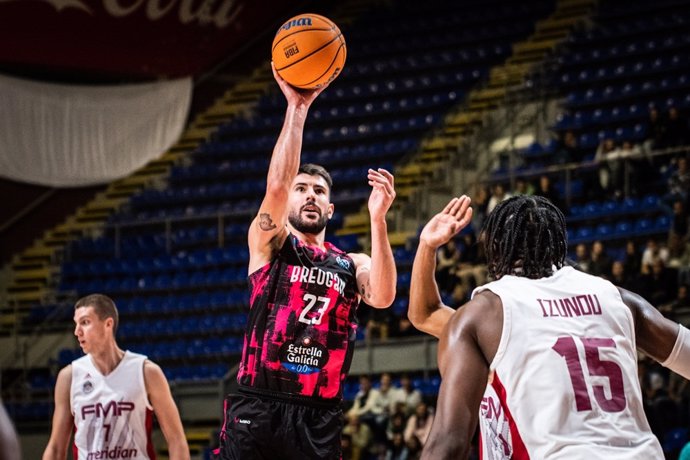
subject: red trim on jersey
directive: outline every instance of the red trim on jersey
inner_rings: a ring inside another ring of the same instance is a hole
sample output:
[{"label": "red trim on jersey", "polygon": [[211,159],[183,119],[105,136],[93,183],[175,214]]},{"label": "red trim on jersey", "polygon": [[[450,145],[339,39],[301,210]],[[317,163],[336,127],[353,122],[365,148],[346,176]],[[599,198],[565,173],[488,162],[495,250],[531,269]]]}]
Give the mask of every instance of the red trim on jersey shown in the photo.
[{"label": "red trim on jersey", "polygon": [[156,458],[155,448],[152,439],[153,411],[148,409],[146,411],[146,417],[145,424],[146,432],[147,446],[146,450],[148,455],[151,460],[155,460]]},{"label": "red trim on jersey", "polygon": [[73,456],[74,460],[79,460],[78,449],[76,442],[77,426],[75,425],[73,429],[73,442],[72,446]]},{"label": "red trim on jersey", "polygon": [[512,455],[512,460],[529,460],[530,458],[528,452],[520,435],[507,403],[507,396],[505,388],[501,382],[496,371],[494,374],[492,385],[498,396],[506,418],[508,422],[511,436],[513,454]]}]

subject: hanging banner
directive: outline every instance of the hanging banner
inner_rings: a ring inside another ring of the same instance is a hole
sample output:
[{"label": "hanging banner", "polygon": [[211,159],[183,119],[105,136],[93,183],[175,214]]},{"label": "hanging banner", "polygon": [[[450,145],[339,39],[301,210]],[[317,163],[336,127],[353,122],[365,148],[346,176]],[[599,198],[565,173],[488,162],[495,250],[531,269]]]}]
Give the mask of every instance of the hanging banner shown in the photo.
[{"label": "hanging banner", "polygon": [[[257,34],[280,23],[294,8],[294,3],[273,0],[0,0],[0,65],[6,69],[17,69],[33,72],[63,72],[70,75],[79,70],[87,75],[149,79],[197,75],[217,64],[233,50],[237,50]],[[271,52],[266,49],[267,60]]]}]

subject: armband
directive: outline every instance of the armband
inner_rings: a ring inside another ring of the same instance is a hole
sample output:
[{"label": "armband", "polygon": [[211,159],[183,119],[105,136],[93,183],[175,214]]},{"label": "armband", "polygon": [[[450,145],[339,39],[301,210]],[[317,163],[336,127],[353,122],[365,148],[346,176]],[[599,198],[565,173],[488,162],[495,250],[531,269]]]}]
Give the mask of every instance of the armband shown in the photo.
[{"label": "armband", "polygon": [[665,361],[661,363],[663,366],[684,377],[685,378],[690,380],[690,331],[682,325],[679,325],[679,331],[675,345],[669,356]]}]

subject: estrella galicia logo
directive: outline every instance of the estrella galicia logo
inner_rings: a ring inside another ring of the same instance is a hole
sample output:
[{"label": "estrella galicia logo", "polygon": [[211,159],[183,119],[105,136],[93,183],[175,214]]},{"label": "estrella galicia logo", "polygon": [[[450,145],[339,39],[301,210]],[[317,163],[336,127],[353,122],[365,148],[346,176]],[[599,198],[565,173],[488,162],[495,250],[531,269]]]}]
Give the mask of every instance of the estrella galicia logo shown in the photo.
[{"label": "estrella galicia logo", "polygon": [[349,270],[350,268],[350,261],[339,256],[337,256],[336,259],[337,264],[346,270]]},{"label": "estrella galicia logo", "polygon": [[282,366],[286,369],[291,372],[302,374],[310,374],[318,372],[323,368],[328,361],[329,357],[327,349],[321,344],[313,341],[308,337],[303,339],[301,344],[286,343],[281,346],[279,353]]},{"label": "estrella galicia logo", "polygon": [[89,394],[92,390],[93,392],[93,385],[90,381],[86,381],[83,385],[82,389],[85,394]]}]

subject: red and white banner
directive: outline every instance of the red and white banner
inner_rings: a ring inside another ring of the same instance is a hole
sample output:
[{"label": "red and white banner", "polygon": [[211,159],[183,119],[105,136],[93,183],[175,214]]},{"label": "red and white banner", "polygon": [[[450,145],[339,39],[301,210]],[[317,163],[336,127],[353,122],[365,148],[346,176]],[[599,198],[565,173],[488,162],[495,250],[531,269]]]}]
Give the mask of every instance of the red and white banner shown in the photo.
[{"label": "red and white banner", "polygon": [[[275,0],[0,0],[0,66],[7,69],[18,69],[31,72],[60,72],[71,75],[79,74],[143,79],[197,75],[218,63],[233,50],[238,48],[268,27],[276,26],[293,12],[295,3]],[[270,59],[270,50],[266,49],[266,59]]]}]

